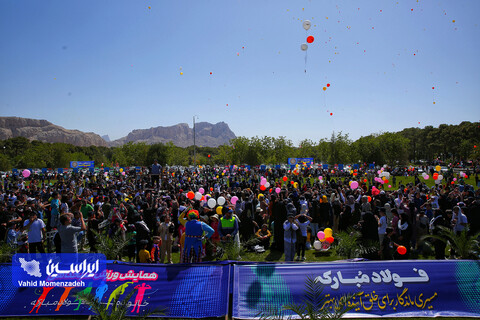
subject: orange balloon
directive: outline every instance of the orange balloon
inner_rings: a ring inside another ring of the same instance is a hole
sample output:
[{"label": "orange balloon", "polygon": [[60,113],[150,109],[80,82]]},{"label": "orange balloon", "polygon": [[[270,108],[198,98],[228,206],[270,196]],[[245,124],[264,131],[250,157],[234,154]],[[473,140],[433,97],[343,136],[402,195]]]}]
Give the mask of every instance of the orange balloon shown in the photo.
[{"label": "orange balloon", "polygon": [[405,246],[398,246],[397,248],[397,252],[401,255],[402,255],[406,254],[407,250]]},{"label": "orange balloon", "polygon": [[327,89],[327,87],[323,87],[323,91],[326,91]]},{"label": "orange balloon", "polygon": [[368,202],[371,202],[372,199],[371,196],[368,196]]}]

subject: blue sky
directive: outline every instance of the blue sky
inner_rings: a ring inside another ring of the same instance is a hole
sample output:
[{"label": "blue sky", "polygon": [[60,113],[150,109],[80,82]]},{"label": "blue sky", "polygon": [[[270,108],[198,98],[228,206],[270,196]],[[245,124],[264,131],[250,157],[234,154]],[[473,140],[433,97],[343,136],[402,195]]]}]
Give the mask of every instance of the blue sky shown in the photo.
[{"label": "blue sky", "polygon": [[[285,136],[296,143],[306,138],[316,141],[330,137],[333,130],[347,133],[354,139],[373,133],[445,123],[457,124],[465,120],[477,122],[480,118],[480,28],[478,24],[479,0],[438,1],[430,0],[269,1],[223,0],[219,1],[117,0],[102,1],[94,0],[2,0],[0,4],[0,114],[48,120],[65,128],[90,131],[116,139],[126,135],[132,130],[188,122],[191,127],[193,115],[198,115],[198,121],[226,122],[238,136]],[[316,39],[306,52],[299,50],[309,34]],[[303,30],[302,20],[312,21],[311,30]]]}]

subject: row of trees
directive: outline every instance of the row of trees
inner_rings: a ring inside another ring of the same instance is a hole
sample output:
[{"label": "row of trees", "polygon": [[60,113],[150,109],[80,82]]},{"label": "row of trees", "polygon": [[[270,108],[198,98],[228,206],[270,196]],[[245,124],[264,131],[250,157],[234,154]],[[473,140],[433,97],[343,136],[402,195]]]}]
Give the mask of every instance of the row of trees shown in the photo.
[{"label": "row of trees", "polygon": [[389,132],[369,135],[352,141],[348,135],[341,132],[333,133],[329,139],[322,139],[317,142],[306,139],[300,142],[299,146],[294,146],[293,142],[285,137],[238,137],[230,141],[230,145],[223,145],[217,148],[207,147],[193,147],[182,148],[169,143],[148,145],[144,143],[130,143],[117,147],[79,147],[62,143],[45,143],[38,141],[30,141],[22,136],[0,141],[0,170],[4,171],[13,168],[49,168],[68,167],[71,161],[94,160],[97,167],[102,163],[106,166],[118,165],[123,166],[149,166],[155,158],[162,164],[190,166],[196,158],[197,164],[284,164],[289,157],[313,157],[315,161],[332,164],[339,163],[351,163],[406,164],[410,161],[424,160],[429,161],[439,158],[445,161],[456,161],[462,159],[480,159],[480,152],[476,145],[480,145],[480,128],[479,123],[463,122],[459,125],[440,125],[437,129],[427,125],[424,129],[410,128],[394,133]]}]

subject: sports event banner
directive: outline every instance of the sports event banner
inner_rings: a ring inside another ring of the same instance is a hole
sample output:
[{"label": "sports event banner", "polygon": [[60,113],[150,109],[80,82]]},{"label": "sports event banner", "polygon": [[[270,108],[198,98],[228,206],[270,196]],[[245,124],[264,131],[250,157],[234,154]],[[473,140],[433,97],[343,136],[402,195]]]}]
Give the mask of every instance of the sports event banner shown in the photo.
[{"label": "sports event banner", "polygon": [[101,265],[76,261],[72,268],[81,273],[87,270],[86,274],[80,281],[87,285],[73,283],[67,286],[62,286],[49,280],[27,280],[11,273],[25,272],[21,263],[35,278],[41,273],[48,273],[50,277],[55,273],[59,275],[68,268],[54,264],[49,264],[47,269],[32,263],[19,255],[18,260],[20,267],[7,264],[0,264],[0,317],[9,316],[23,316],[88,315],[95,314],[80,300],[75,297],[76,293],[80,291],[94,295],[101,303],[110,308],[117,295],[121,302],[133,289],[137,289],[129,301],[128,316],[142,315],[146,311],[166,309],[164,317],[197,318],[226,316],[228,309],[228,305],[230,265],[211,264],[184,265],[180,264],[168,265],[149,264],[107,263],[105,272],[106,280],[95,286],[95,280],[88,276],[90,272],[101,269]]},{"label": "sports event banner", "polygon": [[359,293],[352,301],[357,306],[345,316],[352,317],[417,317],[421,316],[430,317],[440,316],[459,317],[480,317],[480,266],[478,262],[472,261],[411,261],[340,262],[334,263],[234,265],[233,318],[252,319],[265,311],[265,306],[279,310],[285,305],[302,302],[305,296],[305,281],[310,275],[323,285],[323,294],[327,294],[324,306],[326,308],[345,294]]}]

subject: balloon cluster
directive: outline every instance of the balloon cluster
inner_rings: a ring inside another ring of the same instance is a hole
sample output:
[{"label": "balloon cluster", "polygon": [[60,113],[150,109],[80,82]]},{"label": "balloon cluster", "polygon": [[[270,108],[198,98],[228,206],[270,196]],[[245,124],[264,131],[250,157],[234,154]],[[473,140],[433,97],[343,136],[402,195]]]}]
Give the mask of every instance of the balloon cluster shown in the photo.
[{"label": "balloon cluster", "polygon": [[327,228],[323,230],[325,231],[318,231],[317,236],[318,240],[315,241],[313,245],[316,250],[319,250],[323,248],[321,247],[328,249],[333,242],[334,242],[333,234],[333,230],[331,228]]}]

